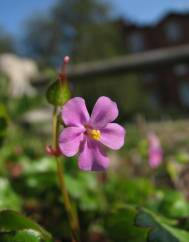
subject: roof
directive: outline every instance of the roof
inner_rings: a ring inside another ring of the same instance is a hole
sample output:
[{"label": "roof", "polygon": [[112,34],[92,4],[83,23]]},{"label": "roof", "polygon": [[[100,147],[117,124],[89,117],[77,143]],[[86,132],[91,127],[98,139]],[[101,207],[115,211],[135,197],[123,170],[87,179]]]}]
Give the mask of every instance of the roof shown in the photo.
[{"label": "roof", "polygon": [[141,24],[134,22],[124,18],[120,18],[117,22],[120,26],[121,27],[128,30],[132,29],[145,30],[151,29],[157,26],[161,25],[165,22],[169,21],[171,19],[179,18],[184,19],[182,18],[187,19],[185,18],[189,19],[189,12],[185,13],[173,11],[167,14],[163,15],[157,23],[149,24],[145,24],[141,25]]}]

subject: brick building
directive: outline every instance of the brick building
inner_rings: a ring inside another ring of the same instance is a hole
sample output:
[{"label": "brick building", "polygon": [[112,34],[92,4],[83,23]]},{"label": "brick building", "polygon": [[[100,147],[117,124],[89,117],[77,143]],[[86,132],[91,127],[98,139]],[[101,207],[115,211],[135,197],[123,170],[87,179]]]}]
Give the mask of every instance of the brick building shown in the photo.
[{"label": "brick building", "polygon": [[[149,50],[167,47],[172,47],[187,44],[189,44],[189,14],[171,13],[162,18],[159,22],[150,26],[142,26],[138,25],[125,21],[120,21],[119,24],[123,38],[125,47],[127,53],[134,53],[147,51]],[[189,64],[184,63],[183,65],[182,63],[173,67],[167,66],[158,71],[148,72],[143,74],[143,80],[149,90],[150,97],[153,102],[157,105],[169,108],[171,107],[184,110],[189,110]]]}]

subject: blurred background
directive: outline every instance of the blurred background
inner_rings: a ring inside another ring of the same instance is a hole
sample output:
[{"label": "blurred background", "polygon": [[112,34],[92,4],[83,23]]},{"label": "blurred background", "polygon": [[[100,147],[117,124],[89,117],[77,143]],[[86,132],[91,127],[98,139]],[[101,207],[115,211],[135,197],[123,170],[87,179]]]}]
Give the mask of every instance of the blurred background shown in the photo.
[{"label": "blurred background", "polygon": [[[123,202],[145,206],[170,218],[182,218],[189,215],[189,128],[188,124],[189,106],[189,0],[161,0],[157,1],[117,0],[45,0],[41,1],[7,0],[1,0],[0,17],[0,208],[11,208],[16,210],[23,211],[48,228],[61,241],[66,241],[69,233],[64,216],[55,177],[56,167],[53,159],[46,156],[44,146],[50,144],[51,122],[51,108],[44,95],[48,85],[57,78],[57,73],[66,54],[71,57],[68,75],[72,96],[84,96],[90,111],[98,97],[103,95],[108,96],[117,102],[120,110],[119,122],[126,126],[127,130],[126,144],[120,152],[110,152],[111,166],[107,173],[99,174],[82,173],[78,170],[75,157],[70,161],[64,160],[67,172],[66,179],[71,197],[77,202],[81,223],[81,227],[86,228],[82,236],[87,237],[91,241],[105,241],[110,238],[108,229],[105,236],[99,223],[105,211]],[[151,152],[153,145],[149,137],[152,133],[155,138],[155,153],[157,148],[161,154],[157,165],[153,166]],[[64,225],[65,231],[61,230]]]}]

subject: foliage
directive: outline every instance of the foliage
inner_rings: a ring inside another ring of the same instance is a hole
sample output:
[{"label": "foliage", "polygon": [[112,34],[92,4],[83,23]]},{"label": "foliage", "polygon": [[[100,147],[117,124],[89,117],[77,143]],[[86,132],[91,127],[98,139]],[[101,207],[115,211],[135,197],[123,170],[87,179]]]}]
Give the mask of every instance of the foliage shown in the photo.
[{"label": "foliage", "polygon": [[187,242],[189,239],[189,233],[183,230],[181,230],[175,227],[177,221],[166,219],[146,209],[137,209],[133,207],[126,206],[118,209],[105,218],[105,226],[108,233],[111,239],[116,242],[120,241],[144,242],[146,241],[151,242]]},{"label": "foliage", "polygon": [[1,197],[0,204],[0,209],[8,208],[13,209],[18,211],[21,210],[22,200],[20,196],[14,191],[8,179],[4,178],[0,178],[0,199]]},{"label": "foliage", "polygon": [[121,43],[117,34],[114,26],[110,21],[108,4],[98,0],[78,0],[62,1],[58,0],[49,11],[48,15],[42,16],[34,17],[29,20],[27,24],[26,39],[27,47],[29,47],[30,54],[37,58],[40,62],[53,64],[60,63],[62,56],[67,55],[71,55],[74,62],[94,60],[101,58],[114,56],[121,52],[120,49]]},{"label": "foliage", "polygon": [[24,241],[33,242],[52,242],[52,238],[51,235],[40,226],[29,219],[18,213],[14,211],[8,210],[3,210],[1,211],[0,212],[0,238],[2,242],[26,242]]},{"label": "foliage", "polygon": [[[78,170],[75,158],[63,159],[66,173],[65,179],[69,194],[77,206],[81,227],[81,233],[83,241],[94,241],[97,235],[94,227],[98,228],[98,242],[109,240],[113,241],[140,242],[144,241],[157,242],[161,241],[180,242],[188,241],[189,218],[188,189],[187,185],[188,169],[188,141],[187,132],[183,131],[182,136],[175,126],[171,129],[171,123],[167,124],[171,134],[178,133],[179,138],[166,135],[162,128],[166,123],[158,124],[159,129],[153,124],[146,124],[141,121],[135,125],[127,124],[127,141],[124,149],[116,153],[115,157],[110,154],[111,160],[111,166],[108,172],[99,174],[82,172]],[[36,125],[23,123],[22,116],[28,111],[45,103],[43,98],[39,97],[31,98],[23,97],[19,99],[8,98],[2,93],[1,100],[7,104],[0,106],[0,117],[3,121],[0,125],[0,133],[4,139],[0,151],[0,209],[12,209],[8,217],[8,222],[12,221],[12,225],[19,225],[18,221],[14,222],[15,210],[30,216],[49,231],[60,241],[69,241],[69,230],[59,191],[57,187],[56,170],[56,164],[53,158],[46,156],[44,146],[49,143],[49,134],[43,131],[46,123]],[[44,242],[45,238],[35,226],[12,229],[8,231],[2,231],[0,222],[0,241],[25,242]],[[156,127],[161,140],[164,151],[164,159],[162,165],[155,170],[151,170],[148,164],[148,141],[145,134]],[[106,91],[106,87],[103,81],[98,89],[99,94]],[[94,88],[85,88],[92,94]],[[142,93],[133,92],[142,98]],[[182,130],[188,125],[181,124]],[[128,111],[133,108],[129,104]],[[132,99],[132,93],[127,100]],[[24,225],[27,224],[24,216],[24,220]],[[136,77],[131,76],[131,81]],[[181,140],[184,134],[186,138]],[[4,218],[0,221],[6,222]]]},{"label": "foliage", "polygon": [[0,103],[0,146],[1,146],[6,135],[6,132],[8,124],[8,120],[9,120],[7,112],[3,104]]},{"label": "foliage", "polygon": [[15,52],[14,40],[12,36],[8,33],[1,27],[0,29],[1,33],[0,40],[0,53]]}]

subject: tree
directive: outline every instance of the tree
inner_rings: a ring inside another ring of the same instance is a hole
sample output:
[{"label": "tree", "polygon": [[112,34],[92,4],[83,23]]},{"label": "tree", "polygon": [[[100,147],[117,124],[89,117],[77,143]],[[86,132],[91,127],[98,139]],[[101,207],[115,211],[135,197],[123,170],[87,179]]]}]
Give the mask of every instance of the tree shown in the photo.
[{"label": "tree", "polygon": [[13,52],[15,52],[14,43],[12,36],[5,32],[3,28],[0,27],[1,36],[0,37],[0,53]]},{"label": "tree", "polygon": [[58,0],[54,6],[50,10],[47,16],[41,16],[30,19],[27,25],[26,40],[29,52],[32,56],[45,63],[55,64],[60,61],[63,55],[67,54],[71,55],[74,62],[96,60],[102,58],[107,58],[120,53],[121,42],[119,38],[119,35],[110,17],[110,10],[107,4],[99,0]]}]

